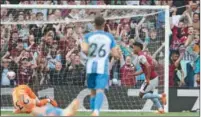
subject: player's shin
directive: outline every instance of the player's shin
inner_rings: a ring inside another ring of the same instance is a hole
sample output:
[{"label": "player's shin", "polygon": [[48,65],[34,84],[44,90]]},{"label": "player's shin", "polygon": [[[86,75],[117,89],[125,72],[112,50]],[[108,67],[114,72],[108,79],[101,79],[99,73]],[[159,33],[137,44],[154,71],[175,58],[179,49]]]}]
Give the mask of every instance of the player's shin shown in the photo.
[{"label": "player's shin", "polygon": [[95,105],[95,101],[96,91],[95,90],[91,90],[90,101],[90,108],[93,112],[94,110]]},{"label": "player's shin", "polygon": [[95,100],[95,96],[93,95],[94,96],[90,96],[90,108],[93,112],[94,108],[95,104],[94,106]]},{"label": "player's shin", "polygon": [[104,91],[102,90],[98,90],[100,91],[97,91],[95,99],[95,105],[93,114],[97,115],[98,116],[99,115],[99,111],[102,105],[104,97]]},{"label": "player's shin", "polygon": [[36,116],[44,116],[45,114],[46,108],[44,107],[36,107],[32,109],[31,115]]},{"label": "player's shin", "polygon": [[154,93],[145,93],[142,98],[145,99],[151,99],[156,98],[160,99],[162,96],[160,94]]},{"label": "player's shin", "polygon": [[155,98],[151,99],[154,104],[157,108],[158,109],[157,113],[162,114],[164,113],[164,110],[158,98]]}]

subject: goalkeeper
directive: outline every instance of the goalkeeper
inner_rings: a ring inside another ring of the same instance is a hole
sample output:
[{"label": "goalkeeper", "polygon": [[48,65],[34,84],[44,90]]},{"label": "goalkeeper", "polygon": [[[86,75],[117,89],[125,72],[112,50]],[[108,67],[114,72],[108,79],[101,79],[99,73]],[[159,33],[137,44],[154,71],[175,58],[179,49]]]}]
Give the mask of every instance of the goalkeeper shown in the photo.
[{"label": "goalkeeper", "polygon": [[[20,85],[15,88],[14,87],[13,93],[12,93],[15,110],[14,112],[17,113],[30,113],[34,116],[71,116],[75,115],[76,112],[79,106],[79,103],[77,99],[74,100],[67,108],[63,109],[56,107],[57,105],[56,101],[49,99],[47,99],[39,100],[36,96],[31,89],[31,88],[26,85]],[[48,103],[50,102],[52,106],[48,106],[47,103]]]},{"label": "goalkeeper", "polygon": [[[13,101],[14,109],[15,107],[14,113],[30,113],[35,106],[40,107],[41,107],[49,103],[53,106],[57,107],[57,103],[56,101],[49,98],[44,99],[40,100],[37,97],[34,92],[33,92],[29,86],[25,85],[20,85],[16,87],[15,87],[12,93]],[[25,107],[26,105],[26,109]]]}]

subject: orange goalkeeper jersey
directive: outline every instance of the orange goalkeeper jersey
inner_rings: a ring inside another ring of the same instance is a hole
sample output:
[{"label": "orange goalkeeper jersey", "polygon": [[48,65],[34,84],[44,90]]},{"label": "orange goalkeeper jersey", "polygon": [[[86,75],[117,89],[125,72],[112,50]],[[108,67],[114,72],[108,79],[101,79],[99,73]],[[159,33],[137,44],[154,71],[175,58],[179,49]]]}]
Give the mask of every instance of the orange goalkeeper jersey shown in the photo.
[{"label": "orange goalkeeper jersey", "polygon": [[36,98],[37,98],[33,91],[26,85],[20,85],[16,87],[15,87],[12,94],[13,99],[13,103],[15,108],[17,112],[16,113],[19,111],[20,112],[30,112],[34,107],[36,104]]}]

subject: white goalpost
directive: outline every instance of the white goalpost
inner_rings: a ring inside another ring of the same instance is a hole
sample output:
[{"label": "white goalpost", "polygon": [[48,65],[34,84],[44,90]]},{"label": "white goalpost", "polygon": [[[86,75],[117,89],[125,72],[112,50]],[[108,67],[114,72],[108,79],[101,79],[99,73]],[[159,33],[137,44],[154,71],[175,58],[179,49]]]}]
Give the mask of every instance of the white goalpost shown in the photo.
[{"label": "white goalpost", "polygon": [[[81,10],[85,11],[89,10],[100,13],[103,15],[106,20],[113,20],[117,22],[117,26],[118,24],[117,20],[126,19],[133,19],[137,22],[136,24],[140,23],[139,17],[150,17],[144,21],[143,26],[138,27],[148,27],[151,31],[154,26],[150,26],[153,21],[155,25],[158,21],[157,17],[159,13],[164,13],[165,16],[164,21],[164,32],[158,29],[157,37],[161,44],[165,42],[165,49],[159,51],[157,55],[158,61],[164,61],[161,64],[164,69],[159,69],[159,77],[161,77],[159,85],[156,91],[161,92],[165,92],[167,95],[167,104],[164,108],[167,113],[168,109],[169,79],[168,75],[169,73],[169,66],[168,68],[169,60],[169,35],[170,31],[169,16],[169,6],[143,6],[121,5],[101,5],[97,6],[93,5],[21,5],[1,4],[1,10],[4,9],[8,10],[13,16],[19,12],[26,11],[36,11],[40,9],[45,9],[49,12],[54,12],[54,10],[71,10],[69,11],[77,10],[76,13],[80,13],[78,18],[69,18],[67,17],[56,20],[24,20],[8,20],[1,20],[1,25],[5,27],[12,27],[12,25],[36,25],[44,27],[49,24],[59,24],[60,26],[59,30],[63,30],[62,25],[74,24],[78,25],[78,23],[84,25],[90,22],[93,22],[93,16],[88,15],[88,16],[83,15],[81,18]],[[152,112],[155,108],[150,100],[143,100],[138,97],[139,87],[125,87],[120,83],[118,86],[111,85],[106,92],[105,99],[103,105],[102,111],[109,112]],[[42,85],[35,85],[35,84],[31,86],[39,97],[49,96],[54,97],[62,108],[69,103],[72,99],[76,97],[80,100],[81,104],[79,111],[89,111],[89,91],[85,85],[82,86],[69,84],[68,83],[60,85],[60,84],[48,84],[43,83]],[[11,111],[13,108],[12,104],[11,95],[12,87],[1,87],[1,111]],[[152,56],[158,49],[162,45],[156,45],[159,47],[152,51],[153,45],[146,45]],[[141,31],[138,38],[145,38],[143,30]],[[39,39],[38,46],[41,42],[42,35],[36,34]],[[135,40],[136,35],[136,31],[134,37],[128,37]],[[70,77],[68,73],[65,77]],[[118,13],[113,15],[113,12]],[[118,79],[119,82],[121,81],[119,77]],[[118,73],[120,75],[120,69]],[[163,57],[158,57],[160,55]],[[72,75],[71,77],[76,77]],[[111,80],[112,83],[112,77]]]}]

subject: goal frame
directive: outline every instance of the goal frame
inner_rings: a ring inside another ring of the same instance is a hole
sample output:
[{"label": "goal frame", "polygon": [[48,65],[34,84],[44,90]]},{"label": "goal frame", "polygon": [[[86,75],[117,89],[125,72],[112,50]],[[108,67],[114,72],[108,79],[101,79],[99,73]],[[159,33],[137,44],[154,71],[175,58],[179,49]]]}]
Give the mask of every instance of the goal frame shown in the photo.
[{"label": "goal frame", "polygon": [[[154,10],[159,9],[163,9],[165,13],[165,50],[165,56],[164,77],[165,77],[164,82],[164,90],[167,95],[167,104],[164,108],[166,113],[167,112],[169,111],[169,90],[169,66],[168,68],[169,60],[169,38],[170,30],[169,13],[169,6],[152,6],[144,5],[140,6],[126,5],[89,5],[36,5],[38,4],[30,5],[22,5],[16,4],[18,5],[8,4],[1,4],[1,10],[2,8],[15,9],[88,9],[126,9],[152,9]],[[112,110],[114,111],[108,110],[102,110],[108,112],[143,112],[142,110]],[[12,109],[2,109],[1,107],[1,111],[9,111]],[[6,23],[2,23],[1,21],[1,24],[8,24]]]}]

